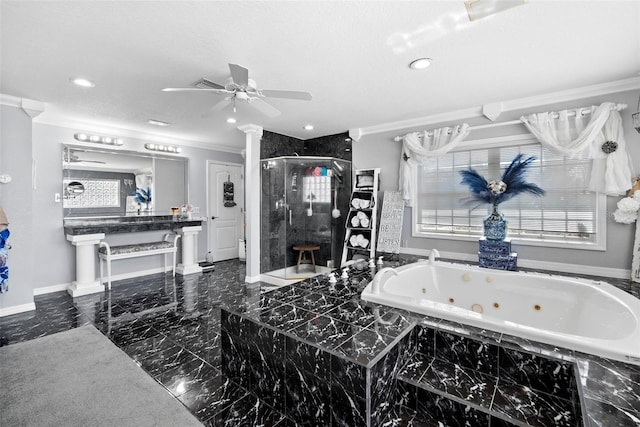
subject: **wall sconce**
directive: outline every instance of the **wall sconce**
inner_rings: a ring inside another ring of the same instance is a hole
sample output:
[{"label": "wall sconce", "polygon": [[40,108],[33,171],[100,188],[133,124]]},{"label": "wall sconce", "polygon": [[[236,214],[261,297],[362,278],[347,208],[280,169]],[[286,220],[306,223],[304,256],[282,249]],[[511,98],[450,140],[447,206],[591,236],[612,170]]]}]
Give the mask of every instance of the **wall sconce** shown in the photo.
[{"label": "wall sconce", "polygon": [[149,143],[145,143],[145,148],[148,150],[164,152],[175,153],[179,153],[182,151],[181,147],[178,147],[167,145]]},{"label": "wall sconce", "polygon": [[75,133],[74,138],[79,141],[84,142],[98,143],[102,144],[119,146],[123,145],[122,139],[118,138],[101,136],[97,135],[91,135],[83,133]]},{"label": "wall sconce", "polygon": [[469,0],[464,2],[467,9],[468,16],[470,21],[478,20],[526,3],[528,0]]}]

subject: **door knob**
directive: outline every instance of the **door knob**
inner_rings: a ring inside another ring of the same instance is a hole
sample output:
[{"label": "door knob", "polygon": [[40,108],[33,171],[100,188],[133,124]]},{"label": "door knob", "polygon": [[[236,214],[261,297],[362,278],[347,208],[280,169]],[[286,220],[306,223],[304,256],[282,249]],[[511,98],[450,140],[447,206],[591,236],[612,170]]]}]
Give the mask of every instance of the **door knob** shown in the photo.
[{"label": "door knob", "polygon": [[213,220],[217,218],[214,216],[211,217],[212,221]]}]

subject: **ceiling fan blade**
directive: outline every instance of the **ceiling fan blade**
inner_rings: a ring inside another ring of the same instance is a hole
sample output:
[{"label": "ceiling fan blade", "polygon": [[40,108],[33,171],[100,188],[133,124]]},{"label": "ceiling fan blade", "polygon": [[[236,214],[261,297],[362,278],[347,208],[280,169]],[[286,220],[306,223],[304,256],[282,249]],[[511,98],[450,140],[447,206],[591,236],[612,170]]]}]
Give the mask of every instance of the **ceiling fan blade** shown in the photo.
[{"label": "ceiling fan blade", "polygon": [[184,88],[163,88],[162,91],[167,92],[195,92],[199,91],[220,94],[229,94],[234,93],[223,88],[222,89],[210,88],[188,87]]},{"label": "ceiling fan blade", "polygon": [[248,70],[240,65],[228,63],[229,67],[233,81],[236,84],[244,88],[248,87],[249,81],[248,74]]},{"label": "ceiling fan blade", "polygon": [[225,89],[225,86],[214,82],[205,78],[203,78],[194,85],[197,87],[204,88]]},{"label": "ceiling fan blade", "polygon": [[302,100],[312,100],[312,94],[308,92],[297,91],[275,90],[260,90],[261,94],[266,97],[279,98],[291,99]]},{"label": "ceiling fan blade", "polygon": [[259,98],[252,98],[248,104],[267,116],[271,118],[276,117],[282,113],[277,109],[266,102]]}]

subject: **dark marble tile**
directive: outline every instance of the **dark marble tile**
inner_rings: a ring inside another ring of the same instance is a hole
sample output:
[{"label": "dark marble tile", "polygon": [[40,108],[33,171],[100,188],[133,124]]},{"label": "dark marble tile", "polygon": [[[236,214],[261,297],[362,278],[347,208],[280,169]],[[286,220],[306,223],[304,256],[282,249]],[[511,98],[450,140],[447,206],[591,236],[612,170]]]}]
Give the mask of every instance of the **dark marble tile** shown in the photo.
[{"label": "dark marble tile", "polygon": [[219,373],[217,375],[203,382],[201,387],[190,390],[178,396],[178,399],[188,408],[201,420],[208,420],[216,414],[227,408],[236,402],[248,396],[247,392]]},{"label": "dark marble tile", "polygon": [[589,427],[607,427],[611,426],[620,427],[636,427],[640,426],[640,412],[630,410],[621,408],[608,403],[588,398],[584,399],[584,412],[588,414],[585,421],[585,425]]},{"label": "dark marble tile", "polygon": [[578,417],[574,413],[574,408],[571,401],[535,391],[525,386],[504,382],[500,380],[497,386],[491,410],[528,425],[544,427],[557,426],[576,426]]},{"label": "dark marble tile", "polygon": [[465,405],[461,404],[425,390],[420,390],[418,396],[418,403],[414,420],[422,425],[437,426],[443,425],[449,427],[465,427],[469,426],[478,427],[489,427],[489,415]]},{"label": "dark marble tile", "polygon": [[291,331],[289,331],[298,337],[328,349],[334,349],[351,337],[353,333],[349,324],[342,322],[326,316],[318,315]]},{"label": "dark marble tile", "polygon": [[419,381],[419,384],[423,385],[442,394],[446,394],[453,397],[466,404],[472,404],[476,407],[489,409],[491,405],[497,381],[497,378],[480,372],[469,369],[464,369],[459,365],[437,359],[434,360]]},{"label": "dark marble tile", "polygon": [[260,313],[259,317],[259,321],[283,331],[289,331],[298,327],[306,323],[317,316],[311,312],[289,304],[284,304],[275,308],[266,310]]},{"label": "dark marble tile", "polygon": [[330,425],[331,412],[330,414],[331,391],[329,383],[324,379],[309,375],[302,371],[291,365],[287,364],[284,384],[286,407],[285,415],[301,425],[316,426],[326,426]]},{"label": "dark marble tile", "polygon": [[504,380],[521,385],[566,399],[572,399],[577,397],[577,390],[575,380],[574,364],[572,363],[554,360],[536,355],[510,349],[500,348],[500,354],[499,377]]},{"label": "dark marble tile", "polygon": [[360,364],[368,366],[377,359],[380,355],[394,340],[394,338],[380,333],[374,330],[357,327],[352,325],[350,337],[336,349],[341,355]]},{"label": "dark marble tile", "polygon": [[416,343],[416,351],[425,355],[435,357],[436,340],[435,335],[436,330],[432,328],[420,325],[416,326],[412,332],[414,335],[414,339]]},{"label": "dark marble tile", "polygon": [[494,345],[471,339],[459,335],[441,331],[436,331],[436,357],[443,360],[447,360],[453,363],[458,364],[465,368],[476,370],[490,375],[497,376],[498,360],[498,347]]},{"label": "dark marble tile", "polygon": [[587,360],[580,358],[577,363],[580,380],[583,385],[583,393],[585,398],[607,402],[612,405],[634,413],[640,413],[640,366],[594,357]]},{"label": "dark marble tile", "polygon": [[339,300],[335,298],[324,295],[320,293],[310,292],[312,293],[303,294],[300,298],[295,301],[295,305],[303,309],[316,313],[320,314],[324,314],[332,310],[339,304]]},{"label": "dark marble tile", "polygon": [[321,378],[329,378],[331,374],[331,355],[318,347],[300,341],[290,337],[286,337],[286,351],[284,354],[285,362],[311,375]]},{"label": "dark marble tile", "polygon": [[331,385],[333,394],[336,395],[348,396],[350,398],[358,397],[359,398],[367,398],[367,370],[362,366],[334,355],[330,355],[331,377]]},{"label": "dark marble tile", "polygon": [[371,325],[375,321],[375,317],[370,307],[364,301],[357,299],[359,300],[351,300],[341,304],[333,309],[327,312],[326,315],[341,321],[364,327]]},{"label": "dark marble tile", "polygon": [[196,390],[200,390],[205,382],[221,374],[209,364],[201,359],[193,357],[191,360],[181,364],[170,370],[161,373],[154,378],[175,396],[179,396],[189,391]]},{"label": "dark marble tile", "polygon": [[405,381],[409,381],[417,385],[433,361],[435,357],[426,355],[422,353],[416,353],[401,369],[396,377]]},{"label": "dark marble tile", "polygon": [[285,418],[282,414],[274,410],[254,396],[246,395],[220,411],[203,423],[207,426],[216,427],[221,426],[238,427],[277,426]]}]

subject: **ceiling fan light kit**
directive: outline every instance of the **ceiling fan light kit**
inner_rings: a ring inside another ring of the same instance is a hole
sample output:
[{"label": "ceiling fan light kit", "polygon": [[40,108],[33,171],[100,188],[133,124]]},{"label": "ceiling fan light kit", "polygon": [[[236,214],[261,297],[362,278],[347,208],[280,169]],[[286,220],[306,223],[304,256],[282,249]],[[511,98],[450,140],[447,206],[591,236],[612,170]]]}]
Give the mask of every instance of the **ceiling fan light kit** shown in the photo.
[{"label": "ceiling fan light kit", "polygon": [[490,16],[521,5],[526,4],[528,0],[469,0],[465,2],[468,15],[470,21],[475,21]]},{"label": "ceiling fan light kit", "polygon": [[104,144],[108,145],[123,146],[123,140],[119,138],[109,137],[105,136],[93,135],[82,133],[74,133],[74,139],[83,142],[87,142]]},{"label": "ceiling fan light kit", "polygon": [[234,113],[236,112],[236,101],[244,101],[248,105],[262,113],[270,117],[274,117],[280,114],[279,110],[264,101],[264,98],[277,98],[297,100],[312,100],[312,95],[308,92],[282,90],[264,90],[258,89],[256,82],[248,77],[248,69],[236,64],[228,64],[231,76],[225,80],[224,84],[220,84],[204,78],[197,81],[193,87],[177,88],[164,88],[163,91],[168,92],[207,92],[222,95],[228,95],[212,107],[214,111],[223,109],[230,103],[233,105]]}]

